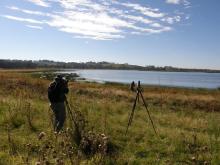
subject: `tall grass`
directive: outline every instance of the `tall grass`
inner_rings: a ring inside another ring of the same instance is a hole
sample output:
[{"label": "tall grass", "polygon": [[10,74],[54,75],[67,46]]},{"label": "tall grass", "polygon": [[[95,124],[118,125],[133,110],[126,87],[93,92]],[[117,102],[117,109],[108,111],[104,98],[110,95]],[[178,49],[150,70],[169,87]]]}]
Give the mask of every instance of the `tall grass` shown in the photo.
[{"label": "tall grass", "polygon": [[0,128],[1,132],[0,137],[0,164],[57,164],[156,164],[219,164],[220,160],[220,96],[220,90],[209,90],[159,87],[144,87],[144,95],[147,102],[153,119],[160,137],[155,136],[154,132],[144,107],[140,103],[135,111],[134,119],[126,137],[125,134],[129,114],[133,105],[134,96],[127,86],[118,84],[109,84],[83,83],[72,82],[69,84],[70,88],[68,99],[72,109],[78,111],[83,117],[83,123],[86,125],[82,132],[84,138],[79,145],[73,140],[74,132],[74,128],[71,121],[67,120],[64,131],[59,134],[53,132],[53,128],[51,122],[51,112],[47,98],[47,88],[49,81],[36,78],[32,78],[28,73],[5,72],[0,72]]}]

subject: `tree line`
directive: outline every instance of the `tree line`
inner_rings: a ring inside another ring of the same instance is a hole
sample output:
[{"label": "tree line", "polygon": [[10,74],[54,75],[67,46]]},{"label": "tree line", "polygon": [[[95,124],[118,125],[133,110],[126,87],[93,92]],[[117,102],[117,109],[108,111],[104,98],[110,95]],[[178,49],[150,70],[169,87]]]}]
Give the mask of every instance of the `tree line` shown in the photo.
[{"label": "tree line", "polygon": [[130,70],[151,71],[156,71],[177,72],[205,72],[216,73],[220,73],[220,70],[200,69],[196,69],[180,68],[169,66],[159,67],[152,65],[144,66],[132,65],[125,63],[126,64],[121,64],[108,62],[102,61],[104,62],[78,62],[80,63],[74,62],[59,62],[47,60],[40,60],[36,61],[28,60],[10,60],[0,59],[0,68],[7,69],[30,69],[39,68],[68,69],[109,69],[126,70]]}]

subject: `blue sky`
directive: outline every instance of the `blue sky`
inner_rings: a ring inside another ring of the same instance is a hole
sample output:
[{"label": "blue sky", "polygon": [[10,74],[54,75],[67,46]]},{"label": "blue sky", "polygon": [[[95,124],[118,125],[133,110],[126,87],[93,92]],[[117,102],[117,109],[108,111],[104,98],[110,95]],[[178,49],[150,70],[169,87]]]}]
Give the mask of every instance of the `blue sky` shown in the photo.
[{"label": "blue sky", "polygon": [[106,61],[118,63],[125,63],[141,65],[172,66],[179,67],[220,69],[220,0],[114,0],[13,0],[0,0],[0,59],[12,59],[33,60],[46,59],[58,61],[74,61],[78,62],[97,61]]}]

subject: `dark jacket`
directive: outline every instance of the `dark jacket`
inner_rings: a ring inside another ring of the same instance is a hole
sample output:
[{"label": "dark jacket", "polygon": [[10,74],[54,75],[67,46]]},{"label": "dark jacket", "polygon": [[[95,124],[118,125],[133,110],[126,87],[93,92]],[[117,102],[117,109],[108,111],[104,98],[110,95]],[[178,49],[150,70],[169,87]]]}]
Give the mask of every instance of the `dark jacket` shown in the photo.
[{"label": "dark jacket", "polygon": [[48,88],[48,97],[51,103],[64,102],[66,99],[65,93],[66,95],[69,91],[68,86],[66,81],[55,81],[51,83]]}]

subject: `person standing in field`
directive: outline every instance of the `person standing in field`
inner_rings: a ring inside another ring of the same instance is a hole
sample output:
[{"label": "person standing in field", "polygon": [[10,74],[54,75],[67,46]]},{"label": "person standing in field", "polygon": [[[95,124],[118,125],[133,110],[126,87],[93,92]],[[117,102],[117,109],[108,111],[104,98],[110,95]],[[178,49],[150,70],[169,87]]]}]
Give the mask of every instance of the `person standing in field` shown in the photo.
[{"label": "person standing in field", "polygon": [[51,108],[54,114],[54,130],[57,132],[59,132],[63,127],[66,117],[65,103],[64,103],[66,100],[66,95],[69,91],[68,86],[68,82],[63,76],[59,75],[57,75],[57,76],[53,82],[49,85],[48,90],[48,98],[51,104],[50,105]]}]

